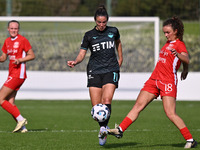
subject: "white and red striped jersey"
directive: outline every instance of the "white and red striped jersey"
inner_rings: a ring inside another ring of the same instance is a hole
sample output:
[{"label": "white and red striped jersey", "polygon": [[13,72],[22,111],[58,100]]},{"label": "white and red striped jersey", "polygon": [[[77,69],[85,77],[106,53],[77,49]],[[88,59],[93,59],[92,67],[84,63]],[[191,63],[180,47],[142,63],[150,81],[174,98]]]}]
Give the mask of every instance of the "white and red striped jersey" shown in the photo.
[{"label": "white and red striped jersey", "polygon": [[22,58],[26,56],[26,52],[32,48],[29,42],[26,38],[19,34],[14,38],[8,37],[5,41],[3,46],[2,49],[3,53],[6,53],[8,56],[10,61],[9,66],[9,76],[16,77],[21,79],[25,79],[27,77],[26,72],[26,64],[24,63],[20,63],[19,65],[13,64],[14,60],[17,59]]},{"label": "white and red striped jersey", "polygon": [[158,61],[154,70],[150,78],[158,80],[167,81],[171,81],[175,83],[175,86],[177,83],[177,72],[181,64],[181,62],[178,57],[175,57],[170,50],[173,49],[174,49],[179,53],[183,52],[188,53],[185,46],[184,42],[183,42],[178,39],[179,40],[171,41],[167,41],[166,43],[162,48],[160,52]]}]

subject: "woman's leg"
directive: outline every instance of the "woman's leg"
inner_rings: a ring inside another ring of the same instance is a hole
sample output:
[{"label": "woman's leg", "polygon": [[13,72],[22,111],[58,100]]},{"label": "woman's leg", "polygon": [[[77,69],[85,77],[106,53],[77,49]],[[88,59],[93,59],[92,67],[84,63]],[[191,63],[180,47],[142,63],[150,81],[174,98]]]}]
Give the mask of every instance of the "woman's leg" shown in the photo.
[{"label": "woman's leg", "polygon": [[176,113],[176,99],[173,97],[167,96],[163,96],[163,98],[162,98],[164,110],[167,116],[174,124],[177,128],[178,128],[185,139],[185,140],[193,142],[193,138],[190,132],[186,126],[184,122]]},{"label": "woman's leg", "polygon": [[122,138],[123,134],[124,131],[137,119],[140,113],[150,102],[156,98],[157,97],[153,94],[146,91],[141,90],[139,94],[135,103],[135,104],[131,110],[128,114],[120,124],[120,125],[115,127],[115,129],[108,129],[109,134],[113,135],[118,138]]},{"label": "woman's leg", "polygon": [[102,95],[102,88],[93,87],[89,87],[89,92],[92,105],[93,106],[97,104],[101,103]]},{"label": "woman's leg", "polygon": [[9,96],[13,94],[14,92],[15,94],[15,91],[5,86],[3,86],[0,91],[0,103],[2,107],[3,108],[9,113],[15,117],[13,118],[17,118],[20,114],[19,110],[18,109],[14,109],[16,108],[10,103],[9,103],[7,99],[9,98]]},{"label": "woman's leg", "polygon": [[[113,97],[116,87],[114,84],[109,84],[111,83],[104,85],[102,88],[102,96],[101,103],[106,105],[109,109],[110,111],[110,116],[111,114],[111,105]],[[104,122],[100,123],[101,126],[107,127],[110,117]]]},{"label": "woman's leg", "polygon": [[21,129],[21,127],[25,125],[26,123],[27,125],[27,120],[21,116],[20,112],[17,107],[16,107],[14,103],[15,99],[15,98],[17,91],[11,89],[5,86],[3,86],[0,91],[0,103],[3,109],[4,109],[13,116],[16,121],[17,119],[17,123],[18,122],[16,127],[13,132],[15,132]]},{"label": "woman's leg", "polygon": [[156,98],[157,97],[153,94],[146,91],[141,91],[139,94],[133,107],[126,117],[120,124],[120,126],[123,132],[137,119],[140,113],[150,102]]}]

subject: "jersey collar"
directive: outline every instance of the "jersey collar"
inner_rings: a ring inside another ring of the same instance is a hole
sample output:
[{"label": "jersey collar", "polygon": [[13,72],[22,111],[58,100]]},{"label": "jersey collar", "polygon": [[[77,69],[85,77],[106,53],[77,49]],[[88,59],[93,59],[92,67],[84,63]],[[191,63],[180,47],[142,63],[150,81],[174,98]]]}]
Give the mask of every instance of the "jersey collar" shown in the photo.
[{"label": "jersey collar", "polygon": [[180,39],[175,39],[177,40],[169,41],[167,42],[169,43],[174,43]]},{"label": "jersey collar", "polygon": [[11,36],[11,41],[13,41],[17,39],[18,38],[18,34],[17,36],[13,38]]}]

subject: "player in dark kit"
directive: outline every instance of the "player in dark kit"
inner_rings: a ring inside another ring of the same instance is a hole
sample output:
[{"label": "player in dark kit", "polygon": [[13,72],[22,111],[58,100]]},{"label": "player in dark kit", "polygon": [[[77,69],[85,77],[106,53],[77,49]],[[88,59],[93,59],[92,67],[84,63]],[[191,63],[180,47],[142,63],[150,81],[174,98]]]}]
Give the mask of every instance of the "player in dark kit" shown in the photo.
[{"label": "player in dark kit", "polygon": [[[97,10],[94,17],[96,25],[93,29],[85,33],[81,46],[80,51],[77,57],[74,61],[67,61],[69,67],[73,67],[82,61],[84,58],[89,47],[91,54],[87,68],[88,84],[89,90],[92,106],[101,103],[107,105],[111,113],[111,104],[114,93],[116,88],[118,88],[119,75],[120,67],[123,61],[122,50],[122,45],[120,39],[120,35],[118,29],[114,27],[107,26],[108,18],[109,18],[106,10],[104,6],[100,6]],[[104,122],[99,122],[100,127],[100,131],[98,136],[100,145],[104,145],[106,143],[108,123],[109,119]],[[115,51],[116,48],[118,55],[118,60]]]}]

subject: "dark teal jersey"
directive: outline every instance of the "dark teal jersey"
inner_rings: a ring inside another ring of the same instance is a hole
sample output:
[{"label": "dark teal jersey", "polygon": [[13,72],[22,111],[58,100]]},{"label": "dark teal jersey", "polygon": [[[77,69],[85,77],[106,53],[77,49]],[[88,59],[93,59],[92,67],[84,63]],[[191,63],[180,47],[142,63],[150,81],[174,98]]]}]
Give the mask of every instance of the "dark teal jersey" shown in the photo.
[{"label": "dark teal jersey", "polygon": [[113,27],[107,26],[104,31],[102,31],[96,30],[96,27],[93,29],[87,32],[86,32],[81,45],[81,49],[89,50],[87,49],[89,48],[91,52],[91,55],[88,63],[87,70],[89,74],[100,74],[109,72],[114,71],[119,71],[119,66],[117,58],[115,51],[115,41],[119,39],[120,37],[120,35],[118,29],[115,27]]}]

